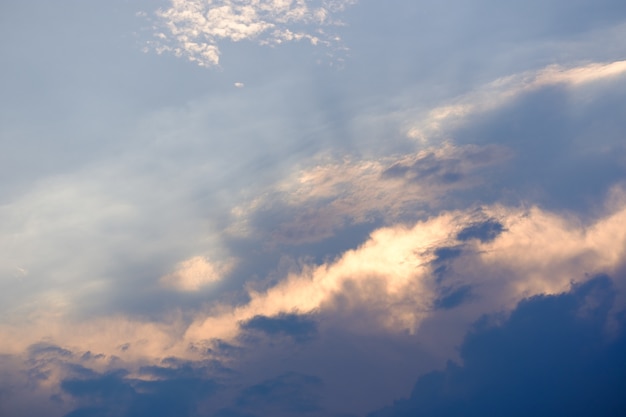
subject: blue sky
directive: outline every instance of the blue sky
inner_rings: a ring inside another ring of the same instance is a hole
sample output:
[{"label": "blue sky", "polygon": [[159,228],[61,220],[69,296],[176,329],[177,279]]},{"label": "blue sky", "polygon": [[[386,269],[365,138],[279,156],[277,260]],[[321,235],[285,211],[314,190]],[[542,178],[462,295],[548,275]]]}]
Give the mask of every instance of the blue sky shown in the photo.
[{"label": "blue sky", "polygon": [[413,1],[333,0],[196,0],[83,2],[5,1],[0,5],[0,179],[0,414],[10,416],[341,416],[470,415],[527,413],[621,415],[625,406],[618,394],[626,385],[623,357],[626,302],[626,8],[622,1],[548,0],[509,4],[488,0]]}]

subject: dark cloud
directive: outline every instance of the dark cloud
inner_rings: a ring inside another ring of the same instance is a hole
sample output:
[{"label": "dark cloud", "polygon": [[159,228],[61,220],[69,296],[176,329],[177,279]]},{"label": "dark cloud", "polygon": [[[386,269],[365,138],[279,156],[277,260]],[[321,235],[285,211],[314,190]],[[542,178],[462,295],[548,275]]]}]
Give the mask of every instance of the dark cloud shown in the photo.
[{"label": "dark cloud", "polygon": [[258,315],[247,321],[240,324],[240,328],[247,331],[256,331],[264,333],[270,336],[287,336],[300,343],[307,341],[313,338],[317,335],[317,322],[309,316],[304,316],[296,314],[281,314],[275,317],[262,316]]},{"label": "dark cloud", "polygon": [[403,178],[408,181],[420,181],[428,185],[441,184],[452,184],[464,179],[480,168],[492,165],[497,162],[501,162],[505,155],[504,149],[497,147],[477,147],[469,146],[458,150],[449,155],[442,155],[432,151],[419,154],[416,158],[395,163],[383,171],[381,177],[385,179],[394,178]]},{"label": "dark cloud", "polygon": [[236,405],[262,411],[271,411],[304,414],[321,410],[319,403],[319,389],[324,385],[318,377],[291,372],[279,376],[249,387],[243,390],[236,400]]},{"label": "dark cloud", "polygon": [[432,261],[433,269],[433,273],[437,283],[441,284],[445,278],[447,273],[450,271],[452,262],[463,254],[463,245],[457,246],[441,247],[434,250],[435,259]]},{"label": "dark cloud", "polygon": [[210,398],[218,390],[218,383],[208,377],[205,368],[197,364],[188,364],[176,367],[166,367],[152,366],[140,368],[140,373],[145,379],[132,378],[128,371],[122,369],[101,374],[93,372],[90,377],[70,378],[63,380],[60,385],[63,392],[73,397],[82,406],[67,414],[66,417],[87,416],[126,416],[130,417],[155,416],[196,416],[199,405]]},{"label": "dark cloud", "polygon": [[94,354],[90,351],[86,351],[81,357],[82,360],[98,359],[102,359],[106,357],[104,354]]},{"label": "dark cloud", "polygon": [[455,247],[444,247],[438,248],[433,252],[436,257],[434,263],[440,263],[455,259],[461,255],[463,250],[459,245]]},{"label": "dark cloud", "polygon": [[444,290],[444,294],[439,298],[435,300],[435,308],[442,309],[450,309],[458,306],[472,298],[472,287],[469,285],[465,285],[458,288],[453,288]]},{"label": "dark cloud", "polygon": [[28,349],[28,354],[31,359],[38,358],[43,356],[62,357],[70,357],[74,354],[71,351],[55,345],[43,342],[31,345]]},{"label": "dark cloud", "polygon": [[477,239],[484,243],[493,241],[497,237],[505,230],[504,226],[499,222],[492,219],[486,221],[472,224],[462,229],[457,235],[457,239],[461,241],[467,241],[473,239]]},{"label": "dark cloud", "polygon": [[503,323],[493,325],[498,316],[485,317],[478,322],[461,347],[462,366],[450,362],[444,371],[437,371],[424,375],[417,381],[410,397],[396,402],[392,407],[370,414],[371,417],[432,416],[475,416],[496,415],[519,416],[538,415],[599,416],[617,416],[626,413],[626,400],[623,395],[626,384],[626,315],[622,313],[615,318],[618,328],[609,331],[607,325],[616,292],[609,277],[601,276],[582,284],[574,286],[571,292],[554,296],[537,296],[522,302]]},{"label": "dark cloud", "polygon": [[623,133],[625,128],[626,105],[623,98],[626,92],[623,84],[614,79],[574,89],[564,85],[556,85],[531,91],[492,112],[474,117],[451,134],[461,143],[497,143],[509,147],[515,155],[503,170],[493,177],[488,187],[475,193],[473,197],[486,202],[491,201],[510,202],[529,201],[554,210],[565,210],[584,213],[598,206],[610,188],[626,178],[626,166],[623,161],[625,149]]}]

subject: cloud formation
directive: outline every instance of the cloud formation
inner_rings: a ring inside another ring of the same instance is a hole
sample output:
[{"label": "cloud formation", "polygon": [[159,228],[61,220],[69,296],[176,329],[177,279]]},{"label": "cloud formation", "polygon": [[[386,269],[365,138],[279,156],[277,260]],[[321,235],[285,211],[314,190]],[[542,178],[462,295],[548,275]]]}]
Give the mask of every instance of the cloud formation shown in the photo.
[{"label": "cloud formation", "polygon": [[178,264],[176,271],[161,278],[160,282],[165,286],[169,287],[182,291],[195,291],[209,284],[220,281],[226,273],[227,274],[232,269],[233,261],[224,260],[219,263],[213,262],[209,262],[205,257],[196,256]]},{"label": "cloud formation", "polygon": [[[521,402],[524,389],[540,402],[542,393],[505,379],[507,373],[560,397],[551,387],[584,375],[601,387],[605,382],[592,372],[567,373],[565,362],[596,364],[622,387],[618,364],[625,300],[626,192],[624,1],[620,0],[547,0],[510,4],[491,0],[370,2],[342,1],[215,0],[161,1],[147,41],[141,31],[151,1],[76,2],[61,9],[44,0],[7,1],[0,14],[3,52],[0,134],[2,138],[0,208],[0,415],[99,416],[118,415],[354,417],[407,397],[388,410],[391,414],[446,413],[445,403],[486,414],[475,399],[507,409],[488,393]],[[345,42],[351,50],[340,71],[303,59],[306,53],[334,54]],[[151,50],[180,56],[174,60],[136,51],[148,41]],[[567,391],[567,395],[585,399],[579,388]],[[203,71],[201,67],[223,66],[223,71]]]},{"label": "cloud formation", "polygon": [[[273,242],[281,244],[299,244],[319,241],[332,236],[346,226],[363,223],[373,223],[383,217],[388,224],[399,221],[409,212],[416,214],[440,206],[449,193],[459,190],[470,189],[484,183],[484,173],[503,164],[512,156],[506,148],[495,145],[476,146],[472,145],[460,146],[445,144],[442,146],[427,148],[417,153],[370,160],[362,159],[354,161],[348,158],[341,161],[323,161],[317,165],[299,172],[289,179],[280,183],[270,191],[247,204],[233,208],[234,220],[228,231],[236,235],[246,235],[252,233],[271,233]],[[273,231],[263,230],[268,223],[266,219],[280,212],[281,222],[278,226],[272,224]]]},{"label": "cloud formation", "polygon": [[219,44],[226,40],[236,42],[244,40],[251,40],[263,45],[276,45],[286,42],[307,40],[313,45],[321,44],[328,46],[339,41],[338,36],[327,33],[323,27],[341,23],[332,16],[358,1],[356,0],[229,0],[172,0],[170,9],[157,11],[156,36],[158,40],[153,46],[158,53],[171,52],[177,56],[184,57],[201,66],[209,67],[218,65],[221,53]]},{"label": "cloud formation", "polygon": [[541,69],[524,72],[499,78],[473,91],[455,98],[452,103],[447,104],[431,109],[425,114],[411,115],[409,125],[405,127],[408,137],[425,143],[443,137],[456,127],[462,126],[470,118],[493,111],[519,99],[524,96],[543,89],[560,86],[571,89],[575,89],[604,80],[610,82],[624,77],[626,73],[626,61],[621,60],[612,62],[596,62],[580,65],[565,67],[558,65],[551,65]]},{"label": "cloud formation", "polygon": [[[409,398],[396,401],[394,405],[373,413],[368,417],[435,416],[444,417],[461,415],[470,416],[498,415],[525,416],[535,414],[616,416],[626,411],[626,402],[622,394],[626,381],[626,364],[623,359],[623,352],[626,347],[626,323],[623,309],[615,316],[612,309],[616,292],[611,279],[606,276],[599,276],[583,284],[574,285],[570,292],[549,296],[538,296],[522,301],[505,321],[492,316],[483,317],[465,339],[460,349],[462,364],[449,362],[444,370],[426,374],[418,379]],[[607,331],[607,325],[612,322],[611,330]]]}]

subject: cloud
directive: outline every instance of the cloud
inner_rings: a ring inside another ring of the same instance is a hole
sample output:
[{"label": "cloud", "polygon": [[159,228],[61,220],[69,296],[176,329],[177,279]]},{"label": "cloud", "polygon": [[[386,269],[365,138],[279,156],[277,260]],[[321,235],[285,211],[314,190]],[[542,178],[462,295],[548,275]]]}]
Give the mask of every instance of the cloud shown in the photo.
[{"label": "cloud", "polygon": [[[565,290],[572,279],[585,280],[585,274],[610,273],[621,265],[626,235],[619,226],[625,220],[626,212],[623,207],[604,218],[583,226],[580,222],[532,207],[528,209],[494,206],[475,211],[459,211],[444,213],[409,227],[399,225],[377,229],[360,247],[346,252],[335,260],[318,265],[305,266],[301,272],[293,272],[284,280],[263,292],[249,291],[250,302],[235,308],[225,307],[220,314],[200,318],[189,327],[187,336],[193,338],[213,337],[232,338],[238,333],[236,323],[259,315],[268,316],[297,313],[304,314],[319,311],[333,311],[337,317],[357,310],[368,317],[367,329],[385,328],[415,333],[423,320],[430,316],[437,303],[443,307],[451,307],[467,299],[466,285],[471,285],[472,301],[463,314],[476,315],[476,308],[486,311],[511,308],[521,299],[536,294],[552,294]],[[350,321],[349,325],[360,327],[359,323]],[[445,253],[455,247],[453,256]],[[444,259],[446,263],[444,269],[439,268]],[[445,298],[454,295],[453,300]]]},{"label": "cloud", "polygon": [[457,235],[457,239],[461,241],[466,241],[472,239],[477,239],[484,243],[492,241],[505,230],[503,226],[500,222],[489,218],[488,220],[469,225],[462,230]]},{"label": "cloud", "polygon": [[91,417],[112,415],[140,417],[147,416],[192,416],[197,415],[197,410],[200,404],[212,396],[217,390],[217,383],[206,376],[201,368],[195,368],[189,366],[176,369],[163,368],[164,372],[155,367],[142,369],[142,379],[135,379],[123,370],[114,371],[99,375],[94,373],[87,377],[66,379],[61,382],[61,390],[84,405],[65,415],[68,417],[87,416]]},{"label": "cloud", "polygon": [[328,47],[339,40],[337,36],[326,33],[322,27],[341,24],[331,16],[356,2],[356,0],[273,0],[269,1],[247,0],[171,0],[171,7],[156,12],[157,22],[155,28],[157,41],[151,46],[159,53],[170,52],[183,57],[204,67],[218,66],[221,52],[218,44],[225,40],[236,42],[244,40],[251,40],[263,45],[276,45],[286,42],[308,40],[312,45],[322,44]]},{"label": "cloud", "polygon": [[218,263],[210,262],[205,257],[196,256],[178,264],[176,271],[166,276],[162,277],[160,281],[162,285],[176,289],[180,291],[196,291],[209,284],[220,281],[233,267],[233,262],[225,260]]},{"label": "cloud", "polygon": [[[463,335],[479,316],[496,311],[505,316],[524,298],[539,294],[557,294],[600,273],[610,274],[623,289],[625,204],[618,186],[626,177],[624,133],[624,1],[618,0],[498,3],[491,0],[371,2],[342,11],[355,1],[167,1],[153,17],[149,49],[183,58],[163,59],[153,54],[137,54],[137,41],[144,44],[134,12],[150,2],[78,3],[69,8],[13,2],[3,15],[5,56],[0,136],[6,139],[0,193],[0,415],[111,415],[138,414],[259,415],[296,414],[291,397],[309,406],[305,414],[327,416],[365,413],[408,393],[416,377],[458,358]],[[351,55],[340,72],[302,60],[305,53],[338,54],[345,41]],[[206,67],[227,66],[229,71],[203,71],[187,60]],[[614,202],[605,206],[603,199],[614,186]]]},{"label": "cloud", "polygon": [[[583,284],[573,285],[570,292],[549,296],[538,296],[522,301],[505,321],[494,325],[494,317],[484,317],[467,336],[460,349],[462,365],[450,362],[444,370],[430,373],[419,378],[409,398],[396,401],[394,405],[371,414],[370,417],[431,416],[479,416],[488,414],[518,416],[546,413],[555,414],[613,416],[626,410],[626,402],[621,394],[626,381],[626,367],[622,358],[626,343],[626,323],[623,310],[615,317],[612,308],[616,291],[610,278],[600,275]],[[607,324],[614,318],[618,323],[611,333],[607,333]]]},{"label": "cloud", "polygon": [[305,375],[294,373],[287,373],[260,383],[249,387],[243,390],[236,400],[238,406],[259,412],[263,415],[283,415],[306,414],[320,410],[318,395],[317,391],[323,384],[321,380],[314,376]]},{"label": "cloud", "polygon": [[305,316],[294,314],[288,314],[282,313],[275,317],[269,317],[258,315],[240,324],[240,328],[245,331],[256,331],[264,333],[270,336],[285,335],[291,337],[296,341],[301,343],[309,340],[317,334],[317,323],[313,320],[309,319]]},{"label": "cloud", "polygon": [[455,98],[450,103],[428,110],[426,114],[420,114],[416,111],[407,122],[406,132],[409,138],[416,139],[427,143],[450,133],[456,127],[461,127],[467,122],[468,118],[496,110],[526,95],[555,86],[575,90],[587,85],[603,81],[608,82],[615,81],[624,77],[626,73],[626,61],[619,61],[609,62],[594,62],[582,65],[573,65],[568,67],[559,65],[550,65],[540,69],[527,71],[499,78],[468,93]]},{"label": "cloud", "polygon": [[[484,207],[480,210],[445,212],[410,226],[398,225],[379,228],[360,246],[320,265],[306,265],[264,291],[248,291],[248,301],[213,303],[190,319],[172,320],[168,323],[143,322],[127,318],[91,320],[72,324],[62,317],[47,316],[43,321],[19,328],[2,327],[2,351],[19,356],[28,351],[32,381],[40,381],[55,395],[54,387],[62,387],[62,392],[80,400],[80,413],[111,412],[110,403],[122,404],[119,413],[151,411],[152,397],[178,381],[190,392],[172,402],[171,407],[191,406],[214,411],[220,407],[235,412],[255,414],[252,398],[262,402],[259,392],[273,392],[274,383],[262,384],[241,402],[229,403],[236,386],[258,386],[258,378],[275,378],[278,369],[286,369],[317,377],[317,373],[330,374],[331,370],[313,365],[322,357],[327,361],[347,347],[336,345],[334,331],[346,335],[342,343],[380,337],[388,341],[398,337],[409,338],[430,354],[449,356],[471,323],[487,312],[514,310],[519,301],[537,294],[558,294],[568,289],[573,281],[584,283],[596,274],[605,273],[619,278],[623,267],[626,232],[621,226],[626,220],[624,205],[615,199],[615,209],[591,224],[536,208]],[[193,394],[196,386],[202,393],[217,381],[229,394],[206,406]],[[177,379],[178,372],[185,372],[186,366],[203,367],[202,376]],[[260,408],[287,413],[276,397]],[[226,374],[206,361],[222,361],[235,372]],[[373,395],[371,401],[391,395],[387,392]],[[328,407],[327,400],[320,399],[316,406]],[[68,364],[79,364],[81,371],[69,369]],[[615,285],[619,288],[625,284],[617,279]],[[190,409],[177,409],[182,415]],[[40,345],[43,337],[50,341]]]},{"label": "cloud", "polygon": [[[486,206],[479,210],[445,212],[409,226],[397,225],[379,228],[361,245],[321,264],[305,264],[268,288],[260,290],[249,286],[246,302],[217,301],[194,313],[192,320],[174,311],[160,322],[120,316],[67,321],[67,312],[51,310],[14,324],[2,324],[2,333],[8,336],[0,344],[2,352],[16,354],[44,338],[71,348],[120,358],[130,363],[144,358],[151,361],[167,356],[198,358],[202,354],[189,347],[208,348],[213,338],[236,344],[242,329],[298,335],[299,323],[307,328],[294,314],[330,314],[356,332],[375,333],[379,331],[418,332],[424,320],[434,315],[438,308],[449,308],[467,320],[488,311],[513,308],[520,299],[533,295],[557,293],[566,289],[571,280],[585,280],[586,274],[613,273],[623,262],[626,233],[620,225],[626,221],[624,206],[619,204],[615,210],[594,222],[588,223],[532,207],[527,209],[501,206]],[[366,322],[354,318],[359,314],[367,318]]]},{"label": "cloud", "polygon": [[[439,147],[433,147],[411,154],[370,160],[364,159],[354,161],[348,158],[342,161],[326,161],[297,173],[293,178],[278,184],[275,189],[258,197],[251,202],[233,209],[234,222],[228,230],[235,235],[245,235],[251,233],[271,233],[273,242],[292,245],[319,241],[334,235],[337,231],[354,224],[374,223],[379,217],[390,223],[400,220],[409,213],[424,212],[440,205],[443,200],[456,190],[470,189],[479,186],[484,180],[482,175],[491,168],[496,168],[511,157],[506,148],[495,145],[476,146],[472,145],[460,146],[445,144]],[[273,231],[263,230],[270,219]],[[277,216],[277,212],[281,222],[277,226],[271,216]]]}]

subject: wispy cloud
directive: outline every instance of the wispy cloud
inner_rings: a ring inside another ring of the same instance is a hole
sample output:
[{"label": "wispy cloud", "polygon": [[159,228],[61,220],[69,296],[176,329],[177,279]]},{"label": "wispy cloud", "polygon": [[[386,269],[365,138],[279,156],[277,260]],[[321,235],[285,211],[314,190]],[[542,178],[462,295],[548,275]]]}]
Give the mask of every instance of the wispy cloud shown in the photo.
[{"label": "wispy cloud", "polygon": [[626,60],[602,63],[597,62],[576,66],[565,67],[556,65],[499,78],[473,91],[454,99],[448,103],[429,110],[424,114],[417,111],[411,115],[406,112],[404,117],[411,120],[407,120],[405,130],[408,137],[425,143],[442,137],[460,124],[464,123],[469,117],[494,110],[511,102],[525,94],[552,86],[563,86],[572,89],[603,80],[613,81],[626,75]]},{"label": "wispy cloud", "polygon": [[236,42],[244,40],[254,41],[262,45],[276,45],[286,42],[307,40],[312,44],[329,46],[340,41],[337,36],[326,32],[324,27],[341,24],[333,15],[358,1],[356,0],[277,0],[264,1],[257,0],[172,0],[170,8],[156,11],[157,22],[154,28],[157,40],[151,45],[158,53],[170,52],[203,66],[208,67],[219,65],[221,52],[219,44],[225,40]]},{"label": "wispy cloud", "polygon": [[496,145],[474,146],[456,146],[449,143],[442,146],[427,148],[417,153],[376,159],[322,161],[317,165],[301,171],[279,184],[274,189],[246,204],[235,207],[232,211],[234,222],[227,231],[238,236],[257,232],[265,227],[264,216],[280,211],[281,225],[272,225],[273,242],[294,244],[317,241],[330,237],[338,230],[349,225],[372,222],[384,216],[386,222],[393,222],[410,212],[414,213],[438,206],[447,193],[456,190],[467,189],[482,183],[481,170],[501,164],[512,156],[507,149]]}]

